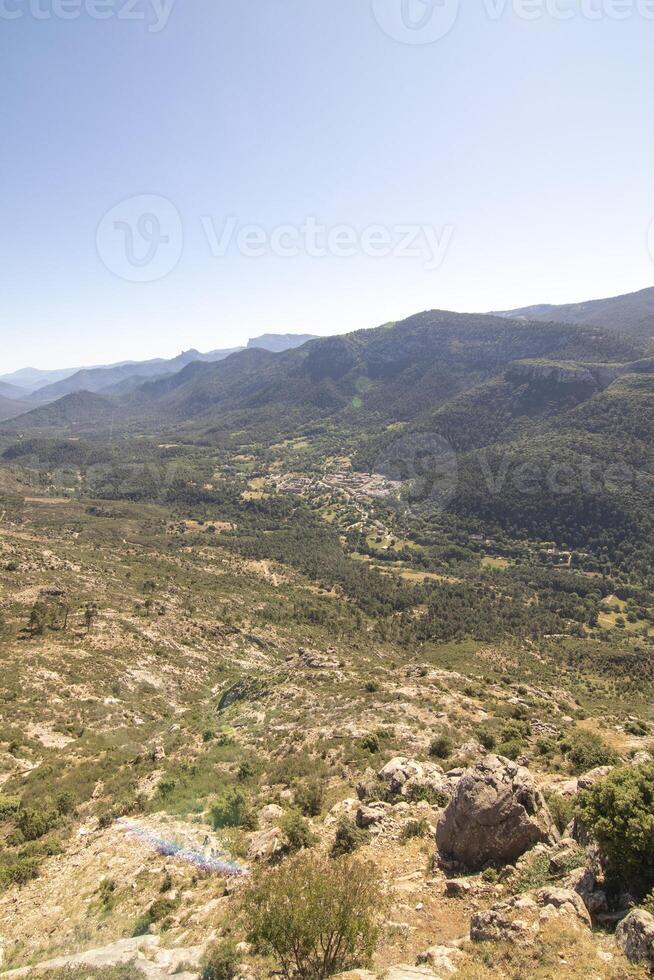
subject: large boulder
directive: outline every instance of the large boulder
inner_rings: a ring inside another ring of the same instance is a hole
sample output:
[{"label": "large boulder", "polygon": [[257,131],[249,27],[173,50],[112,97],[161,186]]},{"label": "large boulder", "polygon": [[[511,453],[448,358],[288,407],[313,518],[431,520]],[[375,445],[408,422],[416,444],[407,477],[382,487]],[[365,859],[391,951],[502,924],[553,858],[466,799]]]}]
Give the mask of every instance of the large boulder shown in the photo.
[{"label": "large boulder", "polygon": [[554,843],[559,838],[555,825],[544,800],[529,771],[504,758],[490,755],[465,773],[455,788],[453,798],[443,813],[437,827],[437,843],[442,860],[462,865],[473,872],[487,865],[512,863],[536,843]]},{"label": "large boulder", "polygon": [[654,916],[642,909],[634,909],[619,924],[615,935],[616,941],[630,961],[636,963],[644,962],[654,965]]},{"label": "large boulder", "polygon": [[557,887],[545,887],[537,892],[536,899],[539,905],[544,908],[552,908],[561,918],[566,916],[571,920],[576,920],[580,923],[590,928],[591,924],[591,919],[583,900],[577,892],[570,889]]}]

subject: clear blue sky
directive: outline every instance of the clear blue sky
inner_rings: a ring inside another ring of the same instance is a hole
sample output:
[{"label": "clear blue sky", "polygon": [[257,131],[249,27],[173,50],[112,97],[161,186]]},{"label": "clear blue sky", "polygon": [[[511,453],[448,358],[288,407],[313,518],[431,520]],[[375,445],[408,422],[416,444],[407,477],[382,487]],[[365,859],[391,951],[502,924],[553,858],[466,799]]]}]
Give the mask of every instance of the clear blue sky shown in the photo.
[{"label": "clear blue sky", "polygon": [[[56,0],[2,0],[2,9],[23,16],[0,19],[1,125],[0,152],[2,373],[25,365],[60,367],[231,346],[264,331],[331,333],[380,324],[428,308],[487,310],[543,301],[564,302],[641,289],[654,281],[646,234],[654,215],[654,24],[634,11],[626,20],[585,18],[576,0],[558,0],[576,13],[570,20],[520,18],[509,3],[500,19],[491,17],[482,0],[463,0],[458,20],[446,36],[430,44],[404,44],[383,31],[368,0],[176,0],[164,29],[152,32],[153,0],[136,0],[135,13],[147,13],[148,20],[124,20],[126,0],[104,0],[113,16],[101,21],[89,16],[87,0],[74,21],[46,15]],[[219,233],[226,216],[271,231],[280,225],[301,226],[309,216],[328,226],[348,225],[359,234],[370,225],[451,227],[449,247],[440,268],[425,268],[424,258],[310,255],[249,257],[232,246],[222,258],[213,256],[201,220],[209,216]],[[103,234],[126,235],[108,219],[96,248],[97,228],[106,212],[125,199],[148,193],[173,201],[184,233],[178,262],[165,277],[145,282],[128,281],[106,268],[108,244]],[[392,27],[403,0],[377,0]],[[422,0],[411,0],[415,17],[426,10]],[[47,11],[41,20],[29,3]]]}]

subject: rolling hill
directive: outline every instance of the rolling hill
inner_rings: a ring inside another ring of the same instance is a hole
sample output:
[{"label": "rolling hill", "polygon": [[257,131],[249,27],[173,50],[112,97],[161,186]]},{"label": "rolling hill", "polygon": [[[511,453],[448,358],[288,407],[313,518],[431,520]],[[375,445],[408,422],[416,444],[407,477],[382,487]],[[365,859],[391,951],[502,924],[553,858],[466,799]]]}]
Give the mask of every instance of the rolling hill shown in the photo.
[{"label": "rolling hill", "polygon": [[234,426],[236,417],[254,432],[262,427],[279,435],[313,419],[340,418],[349,429],[369,431],[380,425],[426,418],[448,401],[504,372],[512,362],[544,358],[600,364],[634,362],[647,351],[637,342],[597,328],[552,323],[536,324],[499,317],[432,311],[416,315],[400,323],[346,335],[317,339],[298,348],[275,354],[260,348],[247,349],[215,363],[193,361],[177,373],[147,382],[119,397],[103,393],[96,402],[88,392],[85,399],[63,405],[58,401],[14,420],[10,425],[28,430],[70,425],[94,428],[106,422],[109,404],[114,422],[123,422],[152,431],[168,428],[225,431]]},{"label": "rolling hill", "polygon": [[654,286],[637,292],[610,298],[556,306],[545,304],[526,307],[496,314],[513,318],[518,317],[533,321],[554,321],[579,325],[593,325],[612,329],[622,334],[650,342],[654,341]]},{"label": "rolling hill", "polygon": [[110,389],[132,379],[143,379],[176,373],[188,364],[197,361],[219,361],[240,348],[230,350],[216,351],[205,355],[194,349],[184,352],[175,358],[167,360],[162,359],[81,370],[66,378],[40,388],[32,394],[31,401],[39,403],[51,402],[66,395],[81,391],[98,392]]},{"label": "rolling hill", "polygon": [[28,402],[6,397],[0,393],[0,422],[2,422],[20,415],[26,412],[29,408]]}]

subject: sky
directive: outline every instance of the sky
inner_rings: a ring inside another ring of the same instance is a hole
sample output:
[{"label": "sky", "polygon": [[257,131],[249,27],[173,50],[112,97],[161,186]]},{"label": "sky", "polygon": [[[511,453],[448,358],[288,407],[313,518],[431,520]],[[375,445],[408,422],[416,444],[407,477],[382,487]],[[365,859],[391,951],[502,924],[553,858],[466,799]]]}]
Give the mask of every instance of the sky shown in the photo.
[{"label": "sky", "polygon": [[236,346],[263,332],[333,333],[374,326],[430,308],[478,311],[589,299],[642,289],[654,281],[654,183],[651,170],[654,157],[654,0],[411,0],[0,0],[0,340],[0,375],[24,366],[60,368]]}]

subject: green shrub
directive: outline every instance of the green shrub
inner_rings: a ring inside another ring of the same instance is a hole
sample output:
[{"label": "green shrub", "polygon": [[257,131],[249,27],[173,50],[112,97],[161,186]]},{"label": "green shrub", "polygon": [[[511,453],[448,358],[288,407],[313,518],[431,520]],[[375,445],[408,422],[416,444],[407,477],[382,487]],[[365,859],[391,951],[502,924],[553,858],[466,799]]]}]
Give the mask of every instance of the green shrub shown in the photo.
[{"label": "green shrub", "polygon": [[334,858],[353,853],[355,851],[367,841],[368,836],[364,830],[358,827],[354,821],[346,816],[342,816],[337,827],[335,838],[330,852],[332,857]]},{"label": "green shrub", "polygon": [[321,813],[324,802],[325,791],[324,784],[315,778],[298,784],[295,790],[295,799],[297,804],[305,816],[317,816]]},{"label": "green shrub", "polygon": [[430,744],[429,753],[432,757],[443,759],[448,758],[452,753],[454,749],[454,744],[452,738],[448,735],[442,734],[435,737]]},{"label": "green shrub", "polygon": [[378,735],[371,733],[362,738],[361,743],[362,748],[372,754],[377,754],[380,750],[380,741]]},{"label": "green shrub", "polygon": [[601,766],[614,765],[619,761],[615,752],[603,741],[601,737],[589,731],[580,730],[573,733],[562,745],[574,772],[580,774]]},{"label": "green shrub", "polygon": [[501,742],[498,747],[498,751],[499,755],[514,761],[524,752],[525,744],[523,740],[519,738],[513,738],[509,740]]},{"label": "green shrub", "polygon": [[578,818],[596,840],[606,864],[607,877],[614,887],[625,886],[639,897],[646,895],[654,886],[654,762],[640,766],[617,769],[588,790],[580,794],[578,805]]},{"label": "green shrub", "polygon": [[624,729],[626,733],[639,737],[646,737],[649,733],[649,728],[645,723],[639,720],[635,721],[632,720],[625,722]]},{"label": "green shrub", "polygon": [[240,827],[247,830],[252,830],[256,829],[257,822],[255,813],[249,797],[242,788],[229,788],[211,809],[211,819],[214,830]]},{"label": "green shrub", "polygon": [[47,800],[41,807],[32,806],[22,807],[18,810],[15,820],[20,842],[36,840],[46,834],[57,825],[60,814]]},{"label": "green shrub", "polygon": [[9,887],[13,885],[21,886],[38,877],[40,864],[43,859],[40,857],[22,857],[5,867],[0,867],[0,888]]},{"label": "green shrub", "polygon": [[426,837],[429,832],[429,822],[424,818],[420,819],[409,819],[405,824],[402,831],[400,841],[407,841],[413,839]]},{"label": "green shrub", "polygon": [[565,797],[560,794],[554,793],[546,793],[546,802],[559,832],[563,833],[574,816],[575,802],[573,798]]},{"label": "green shrub", "polygon": [[297,811],[291,811],[281,820],[281,827],[288,841],[287,848],[287,852],[292,854],[304,849],[311,847],[315,842],[315,838],[311,831],[308,821]]},{"label": "green shrub", "polygon": [[110,911],[113,907],[115,900],[116,884],[113,879],[103,879],[98,889],[98,893],[101,904],[105,910]]},{"label": "green shrub", "polygon": [[433,786],[428,783],[417,783],[410,786],[406,798],[412,803],[425,802],[432,806],[443,808],[447,806],[449,802],[449,797],[445,791]]},{"label": "green shrub", "polygon": [[379,916],[384,904],[377,871],[373,865],[361,862],[352,856],[332,860],[315,852],[304,851],[274,869],[255,874],[244,890],[242,910],[249,940],[257,950],[275,957],[285,977],[295,975],[304,980],[320,980],[368,963],[374,951],[379,931]]},{"label": "green shrub", "polygon": [[133,930],[133,937],[144,935],[149,931],[151,924],[160,923],[164,929],[171,913],[176,909],[178,903],[168,898],[162,896],[154,901],[150,906],[145,914],[138,919]]},{"label": "green shrub", "polygon": [[202,965],[201,980],[232,980],[236,976],[239,962],[239,958],[234,940],[225,940],[211,947],[205,957]]},{"label": "green shrub", "polygon": [[237,774],[237,777],[240,782],[246,781],[252,778],[255,774],[255,769],[252,763],[248,760],[244,760],[239,766]]},{"label": "green shrub", "polygon": [[20,807],[20,797],[0,794],[0,820],[5,820],[15,815]]},{"label": "green shrub", "polygon": [[490,729],[483,727],[477,730],[477,737],[481,745],[489,751],[495,749],[497,742],[496,734]]}]

